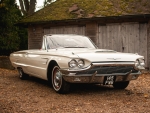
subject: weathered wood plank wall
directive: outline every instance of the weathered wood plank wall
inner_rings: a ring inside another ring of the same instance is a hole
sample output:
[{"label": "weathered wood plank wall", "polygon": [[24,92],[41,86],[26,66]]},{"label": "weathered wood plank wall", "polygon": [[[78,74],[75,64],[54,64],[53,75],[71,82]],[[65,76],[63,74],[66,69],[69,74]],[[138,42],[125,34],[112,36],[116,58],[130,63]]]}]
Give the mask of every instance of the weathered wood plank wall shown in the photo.
[{"label": "weathered wood plank wall", "polygon": [[145,57],[146,65],[148,68],[150,65],[148,63],[148,42],[147,44],[148,40],[148,32],[147,34],[148,30],[148,24],[140,24],[139,30],[140,28],[139,32],[140,31],[139,35],[140,33],[139,38],[139,46],[140,44],[139,49],[139,54],[143,55]]},{"label": "weathered wood plank wall", "polygon": [[98,24],[94,22],[90,22],[86,24],[85,33],[86,36],[90,37],[93,42],[97,45],[97,34],[98,28]]},{"label": "weathered wood plank wall", "polygon": [[147,24],[145,23],[119,23],[117,24],[108,24],[105,26],[99,26],[98,31],[98,47],[101,48],[108,49],[112,49],[121,52],[137,53],[144,56],[146,61],[146,66],[147,64]]},{"label": "weathered wood plank wall", "polygon": [[44,30],[44,34],[72,34],[85,35],[85,26],[58,26],[56,27],[45,28]]},{"label": "weathered wood plank wall", "polygon": [[150,67],[150,21],[148,22],[147,31],[147,58],[149,69]]},{"label": "weathered wood plank wall", "polygon": [[41,47],[43,34],[43,30],[42,26],[29,26],[28,29],[28,49],[40,49]]}]

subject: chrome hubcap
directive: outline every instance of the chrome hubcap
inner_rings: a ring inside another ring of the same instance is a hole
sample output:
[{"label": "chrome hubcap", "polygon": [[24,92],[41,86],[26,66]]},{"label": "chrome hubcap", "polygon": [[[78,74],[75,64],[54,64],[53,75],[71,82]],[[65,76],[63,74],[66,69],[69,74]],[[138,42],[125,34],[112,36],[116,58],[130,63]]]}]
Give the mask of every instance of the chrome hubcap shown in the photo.
[{"label": "chrome hubcap", "polygon": [[19,73],[20,79],[22,77],[22,73],[20,69],[19,68]]},{"label": "chrome hubcap", "polygon": [[56,89],[59,89],[61,87],[62,81],[62,76],[58,69],[57,68],[54,76],[54,85]]}]

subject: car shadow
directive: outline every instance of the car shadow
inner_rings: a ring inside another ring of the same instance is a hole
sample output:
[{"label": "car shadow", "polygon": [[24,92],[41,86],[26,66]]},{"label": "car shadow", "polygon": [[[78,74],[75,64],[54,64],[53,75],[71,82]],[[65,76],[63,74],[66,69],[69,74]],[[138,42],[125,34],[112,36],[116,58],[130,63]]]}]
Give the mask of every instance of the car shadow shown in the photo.
[{"label": "car shadow", "polygon": [[80,93],[87,92],[101,92],[110,90],[114,90],[112,86],[111,85],[107,86],[106,86],[99,84],[72,84],[71,86],[71,90],[70,91],[74,93],[77,92],[82,92]]},{"label": "car shadow", "polygon": [[[119,92],[122,91],[127,91],[125,90],[118,90],[113,88],[112,85],[107,85],[107,86],[99,84],[82,84],[84,83],[80,84],[79,83],[75,84],[71,84],[70,90],[68,94],[74,93],[72,94],[83,93],[98,93],[107,92],[111,92],[112,90],[116,92],[119,91]],[[47,87],[53,90],[52,84],[45,80],[34,77],[30,76],[32,77],[29,77],[28,81],[30,82],[34,82],[41,85],[45,87]]]},{"label": "car shadow", "polygon": [[28,81],[37,83],[41,85],[43,85],[47,87],[51,87],[52,89],[52,85],[46,80],[41,79],[36,77],[31,76],[26,80]]}]

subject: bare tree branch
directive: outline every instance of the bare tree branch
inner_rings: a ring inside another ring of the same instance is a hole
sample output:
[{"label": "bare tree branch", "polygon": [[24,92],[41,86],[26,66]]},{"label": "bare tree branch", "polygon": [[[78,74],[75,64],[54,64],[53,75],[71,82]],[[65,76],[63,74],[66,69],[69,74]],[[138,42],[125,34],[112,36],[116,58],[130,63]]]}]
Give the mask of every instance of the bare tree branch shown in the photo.
[{"label": "bare tree branch", "polygon": [[25,15],[27,14],[27,13],[24,8],[23,1],[21,0],[19,0],[20,5],[22,13]]},{"label": "bare tree branch", "polygon": [[53,0],[44,0],[43,5],[44,3],[44,7],[51,3],[52,3]]},{"label": "bare tree branch", "polygon": [[27,13],[29,10],[29,1],[28,0],[24,0],[24,5]]}]

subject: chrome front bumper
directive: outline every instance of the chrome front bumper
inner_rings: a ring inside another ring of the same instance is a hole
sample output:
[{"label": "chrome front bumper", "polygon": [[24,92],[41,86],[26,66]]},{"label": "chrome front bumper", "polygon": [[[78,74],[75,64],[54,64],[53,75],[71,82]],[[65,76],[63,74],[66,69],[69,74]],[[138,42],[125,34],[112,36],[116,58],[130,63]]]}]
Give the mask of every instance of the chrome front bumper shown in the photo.
[{"label": "chrome front bumper", "polygon": [[[86,68],[79,70],[60,69],[61,72],[65,81],[72,83],[98,83],[103,84],[105,79],[105,77],[110,76],[114,76],[115,78],[115,82],[124,81],[128,81],[137,79],[141,73],[139,70],[135,70],[134,68],[134,64],[132,63],[121,63],[107,64],[109,63],[105,64],[94,63],[92,64]],[[124,70],[120,70],[118,71],[119,70],[114,71],[113,69],[118,69],[118,67],[122,69],[126,70],[126,72],[120,72]],[[128,69],[128,67],[132,67],[132,69]],[[117,68],[114,68],[115,67]]]},{"label": "chrome front bumper", "polygon": [[[63,76],[64,80],[71,83],[98,83],[103,84],[104,80],[104,78],[105,76],[93,74],[94,75],[80,75],[76,76],[75,73],[71,73],[67,75],[65,75]],[[136,80],[138,78],[141,73],[139,72],[138,74],[134,74],[122,75],[114,75],[116,78],[115,82],[124,81]]]}]

